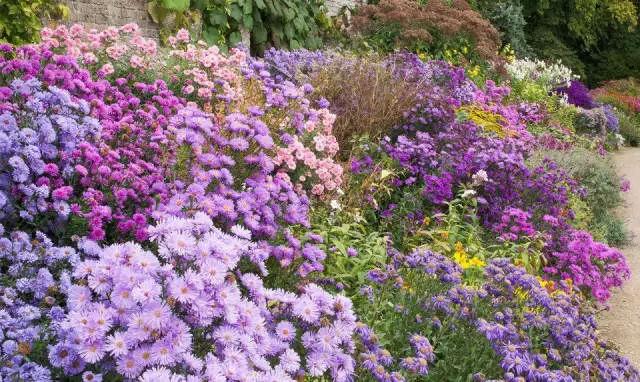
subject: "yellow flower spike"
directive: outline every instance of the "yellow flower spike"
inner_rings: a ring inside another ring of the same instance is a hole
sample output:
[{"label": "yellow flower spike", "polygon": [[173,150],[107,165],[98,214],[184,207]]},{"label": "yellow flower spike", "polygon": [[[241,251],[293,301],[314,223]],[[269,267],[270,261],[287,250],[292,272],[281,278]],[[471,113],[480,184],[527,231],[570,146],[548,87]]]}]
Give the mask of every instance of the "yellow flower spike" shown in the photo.
[{"label": "yellow flower spike", "polygon": [[428,226],[430,224],[431,220],[429,217],[425,217],[423,220],[423,225]]}]

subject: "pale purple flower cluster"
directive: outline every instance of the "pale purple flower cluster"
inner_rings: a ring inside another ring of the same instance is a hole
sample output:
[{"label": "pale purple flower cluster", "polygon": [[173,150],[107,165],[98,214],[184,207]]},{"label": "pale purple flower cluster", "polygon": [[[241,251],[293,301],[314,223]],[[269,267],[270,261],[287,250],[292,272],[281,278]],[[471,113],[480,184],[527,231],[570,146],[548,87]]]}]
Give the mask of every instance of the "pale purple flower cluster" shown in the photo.
[{"label": "pale purple flower cluster", "polygon": [[[71,359],[79,358],[82,364],[100,365],[100,370],[107,370],[114,363],[117,373],[131,379],[142,375],[142,381],[158,376],[176,374],[212,380],[254,381],[273,380],[293,381],[300,373],[318,377],[328,372],[335,381],[349,381],[355,369],[353,357],[354,347],[352,340],[356,320],[349,298],[333,296],[314,284],[305,285],[299,294],[266,288],[258,275],[240,271],[238,267],[242,259],[262,262],[261,249],[249,240],[224,233],[215,227],[212,220],[205,213],[196,213],[192,219],[170,218],[149,229],[151,237],[158,247],[157,254],[144,249],[138,244],[132,242],[93,249],[98,257],[80,262],[74,268],[73,276],[78,281],[70,288],[67,301],[69,313],[61,327],[61,341],[51,349],[50,358],[57,361],[60,349],[64,349]],[[61,361],[53,366],[66,366]]]}]

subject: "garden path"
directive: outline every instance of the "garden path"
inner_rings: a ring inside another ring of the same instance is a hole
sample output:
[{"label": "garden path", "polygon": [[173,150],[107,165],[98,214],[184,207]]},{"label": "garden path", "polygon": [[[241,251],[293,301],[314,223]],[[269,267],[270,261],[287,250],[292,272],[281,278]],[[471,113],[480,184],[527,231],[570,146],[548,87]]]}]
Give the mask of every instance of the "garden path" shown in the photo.
[{"label": "garden path", "polygon": [[619,173],[631,182],[631,190],[623,194],[625,203],[621,209],[620,214],[627,224],[631,237],[631,242],[623,249],[632,272],[631,279],[627,281],[621,290],[616,291],[610,301],[610,309],[602,313],[599,318],[600,329],[604,336],[619,346],[622,354],[628,357],[636,367],[640,367],[640,149],[626,149],[614,155],[615,162]]}]

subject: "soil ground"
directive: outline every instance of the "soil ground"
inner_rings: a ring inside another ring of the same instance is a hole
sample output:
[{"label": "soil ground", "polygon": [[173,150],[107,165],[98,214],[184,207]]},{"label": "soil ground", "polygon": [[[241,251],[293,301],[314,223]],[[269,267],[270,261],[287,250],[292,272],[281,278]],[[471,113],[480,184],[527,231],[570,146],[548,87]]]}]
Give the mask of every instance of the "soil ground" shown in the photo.
[{"label": "soil ground", "polygon": [[619,173],[631,182],[631,190],[624,194],[625,203],[620,210],[620,216],[625,220],[630,236],[630,243],[623,249],[631,270],[631,279],[624,284],[622,289],[615,291],[613,296],[609,302],[610,309],[601,313],[599,317],[600,329],[604,336],[618,346],[622,354],[630,359],[635,366],[640,368],[640,149],[626,149],[614,155],[616,166]]}]

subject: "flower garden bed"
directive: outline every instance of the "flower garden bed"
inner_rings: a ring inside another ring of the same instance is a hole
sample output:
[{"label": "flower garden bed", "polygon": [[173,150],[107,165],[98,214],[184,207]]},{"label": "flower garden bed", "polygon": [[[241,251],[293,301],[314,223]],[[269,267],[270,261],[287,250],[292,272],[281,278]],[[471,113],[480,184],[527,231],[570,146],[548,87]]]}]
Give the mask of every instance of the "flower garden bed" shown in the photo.
[{"label": "flower garden bed", "polygon": [[[572,169],[553,157],[583,150],[604,164],[607,149],[615,148],[619,122],[610,106],[573,96],[572,74],[564,68],[515,61],[505,82],[473,81],[462,68],[404,53],[365,58],[332,52],[269,51],[263,60],[236,48],[223,55],[217,47],[191,41],[185,30],[170,38],[166,49],[142,37],[134,24],[93,33],[78,26],[42,30],[42,43],[22,46],[0,45],[0,376],[6,381],[368,381],[583,381],[640,380],[639,372],[598,335],[593,310],[630,276],[623,254],[613,247],[616,227],[607,212],[617,204],[626,185],[605,167],[588,165],[577,155]],[[567,84],[568,100],[552,91]],[[346,82],[349,73],[358,73],[360,81]],[[384,90],[407,91],[401,99]]]}]

